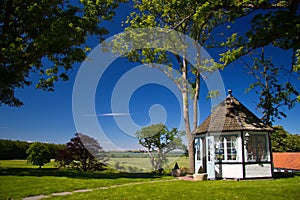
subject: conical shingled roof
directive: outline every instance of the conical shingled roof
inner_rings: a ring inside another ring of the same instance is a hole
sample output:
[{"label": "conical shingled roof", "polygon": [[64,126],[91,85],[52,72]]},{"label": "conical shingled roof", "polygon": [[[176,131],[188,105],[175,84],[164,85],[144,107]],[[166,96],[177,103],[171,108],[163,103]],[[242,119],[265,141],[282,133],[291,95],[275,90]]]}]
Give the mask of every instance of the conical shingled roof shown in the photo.
[{"label": "conical shingled roof", "polygon": [[215,110],[197,129],[193,131],[193,134],[203,134],[209,132],[221,132],[238,131],[242,131],[246,130],[251,131],[271,131],[273,130],[270,126],[266,125],[255,115],[250,111],[241,103],[237,99],[231,95],[231,91],[229,91],[229,94],[225,100],[219,104]]}]

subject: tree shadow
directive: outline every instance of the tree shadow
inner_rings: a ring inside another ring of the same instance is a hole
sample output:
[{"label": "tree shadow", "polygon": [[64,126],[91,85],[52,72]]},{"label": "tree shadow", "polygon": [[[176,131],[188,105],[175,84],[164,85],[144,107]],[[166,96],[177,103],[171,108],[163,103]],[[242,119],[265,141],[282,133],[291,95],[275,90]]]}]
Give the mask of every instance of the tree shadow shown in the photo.
[{"label": "tree shadow", "polygon": [[295,172],[275,172],[274,175],[274,179],[289,178],[294,178],[296,176],[300,176],[300,173],[298,172],[299,173]]},{"label": "tree shadow", "polygon": [[0,168],[0,176],[35,176],[40,177],[45,176],[64,177],[80,179],[109,179],[130,178],[134,179],[141,178],[150,179],[157,178],[161,178],[163,175],[155,173],[138,173],[112,172],[108,171],[86,172],[79,171],[66,169],[44,168],[40,169],[28,168]]}]

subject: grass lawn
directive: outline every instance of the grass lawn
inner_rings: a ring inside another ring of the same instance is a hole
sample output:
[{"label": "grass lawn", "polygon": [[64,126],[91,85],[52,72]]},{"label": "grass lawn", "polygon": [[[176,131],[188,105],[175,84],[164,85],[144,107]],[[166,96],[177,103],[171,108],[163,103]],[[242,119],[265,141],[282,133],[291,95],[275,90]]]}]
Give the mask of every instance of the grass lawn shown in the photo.
[{"label": "grass lawn", "polygon": [[[0,161],[0,199],[20,199],[24,197],[62,192],[70,192],[81,189],[93,189],[92,192],[75,193],[67,196],[62,196],[50,197],[50,199],[175,199],[265,199],[300,199],[300,176],[296,176],[292,178],[283,178],[272,180],[234,181],[206,181],[202,182],[180,181],[179,180],[164,182],[153,182],[156,181],[165,181],[174,179],[170,176],[159,176],[155,174],[147,173],[134,174],[130,173],[112,173],[106,172],[88,173],[66,170],[58,170],[53,167],[53,163],[50,163],[46,168],[40,169],[25,162],[27,161]],[[137,183],[141,184],[128,185],[127,183]]]},{"label": "grass lawn", "polygon": [[70,195],[58,197],[52,197],[48,199],[125,199],[198,199],[236,199],[240,200],[245,199],[251,199],[255,200],[262,199],[274,199],[278,200],[283,199],[296,200],[300,200],[300,177],[296,177],[294,178],[290,178],[271,180],[239,181],[241,182],[233,181],[204,181],[200,182],[182,181],[163,182],[155,183],[148,183],[137,185],[132,185],[95,191],[86,193],[77,193]]},{"label": "grass lawn", "polygon": [[20,199],[23,197],[60,192],[71,191],[82,189],[94,188],[108,186],[117,185],[134,182],[157,180],[171,179],[173,177],[167,176],[159,176],[155,174],[146,173],[140,174],[99,172],[89,173],[67,170],[58,170],[53,167],[53,164],[45,168],[39,169],[35,166],[26,163],[26,161],[0,161],[0,199]]}]

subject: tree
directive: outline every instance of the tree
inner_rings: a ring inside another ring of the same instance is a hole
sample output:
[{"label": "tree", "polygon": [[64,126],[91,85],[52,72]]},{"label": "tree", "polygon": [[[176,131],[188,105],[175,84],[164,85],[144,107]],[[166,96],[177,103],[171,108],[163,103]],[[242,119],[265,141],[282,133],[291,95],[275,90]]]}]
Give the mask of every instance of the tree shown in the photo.
[{"label": "tree", "polygon": [[46,145],[42,143],[38,142],[35,142],[31,144],[27,151],[28,157],[27,156],[27,161],[31,162],[34,165],[38,165],[40,169],[44,164],[51,162],[50,161],[51,157],[50,152]]},{"label": "tree", "polygon": [[274,126],[274,131],[271,136],[272,144],[272,151],[275,152],[300,152],[300,136],[298,135],[288,133],[282,126]]},{"label": "tree", "polygon": [[105,170],[106,162],[108,161],[108,157],[106,153],[102,149],[97,140],[86,135],[80,133],[76,133],[74,138],[71,138],[70,142],[67,143],[65,149],[59,151],[57,156],[56,161],[59,162],[60,167],[65,167],[65,166],[83,171]]},{"label": "tree", "polygon": [[180,132],[175,128],[173,128],[170,132],[165,125],[161,124],[155,124],[147,127],[145,127],[135,133],[138,139],[140,144],[147,149],[148,155],[149,155],[151,164],[153,169],[161,171],[163,169],[163,165],[168,163],[167,157],[167,154],[172,151],[176,149],[181,149],[185,146],[182,143],[182,139],[180,138],[183,134],[184,133]]},{"label": "tree", "polygon": [[[225,66],[241,57],[251,56],[249,60],[253,60],[253,63],[242,61],[249,70],[250,74],[255,78],[254,83],[251,83],[247,91],[254,89],[258,95],[259,100],[256,107],[262,112],[263,116],[262,118],[264,122],[270,125],[278,118],[287,117],[284,108],[292,109],[296,102],[300,100],[299,89],[292,84],[299,80],[300,66],[300,29],[299,25],[300,21],[299,13],[300,5],[299,1],[293,0],[286,1],[261,1],[264,2],[251,20],[251,28],[244,34],[236,34],[236,39],[224,43],[224,47],[231,47],[223,56],[220,60]],[[291,62],[287,62],[281,66],[274,65],[271,57],[266,56],[270,47],[280,49],[285,54],[290,53]],[[232,49],[239,49],[234,54]]]},{"label": "tree", "polygon": [[0,139],[0,150],[1,148],[0,155],[0,160],[19,159],[26,159],[27,157],[27,156],[26,152],[30,145],[30,143],[23,141],[16,141]]},{"label": "tree", "polygon": [[[219,64],[212,61],[204,60],[198,45],[196,59],[196,65],[192,66],[186,59],[188,55],[184,54],[185,50],[183,46],[182,52],[182,56],[174,55],[174,52],[167,52],[160,48],[146,48],[132,51],[125,55],[132,61],[150,64],[150,67],[160,68],[168,77],[172,79],[182,93],[183,103],[183,114],[188,142],[188,146],[190,162],[190,170],[194,172],[194,163],[193,142],[191,134],[192,130],[198,126],[198,119],[197,106],[199,98],[201,81],[202,81],[201,75],[219,68],[223,68],[239,58],[264,45],[273,41],[277,42],[285,38],[289,41],[298,38],[298,26],[294,26],[299,18],[295,17],[296,12],[291,13],[288,11],[294,9],[298,4],[297,0],[287,1],[251,1],[247,0],[237,1],[233,0],[229,1],[220,1],[210,0],[206,1],[184,0],[173,1],[161,0],[148,0],[140,1],[136,0],[134,5],[135,11],[131,13],[126,22],[129,26],[127,30],[138,28],[151,27],[158,27],[175,30],[187,35],[193,39],[200,45],[207,48],[217,47],[221,50]],[[281,18],[277,16],[275,20],[271,21],[271,25],[277,25],[273,28],[267,31],[270,33],[280,26],[284,27],[294,27],[290,29],[293,34],[287,36],[283,31],[275,37],[264,37],[264,27],[262,22],[268,23],[264,19],[260,12],[274,11],[279,13],[287,11],[290,21],[285,26],[286,18]],[[230,33],[230,31],[226,31],[226,27],[230,28],[229,24],[237,19],[253,13],[258,10],[258,14],[253,17],[253,30],[239,37],[238,33]],[[193,124],[192,129],[189,117],[189,96],[193,101]],[[172,69],[178,69],[181,78],[172,78]],[[222,25],[225,31],[218,35],[214,32],[215,28]],[[140,35],[130,35],[131,39],[142,40],[144,36],[142,32]],[[163,64],[168,67],[163,68],[153,63]],[[273,22],[277,20],[281,22],[279,26]],[[226,38],[222,42],[220,38]],[[285,45],[279,45],[281,48]]]},{"label": "tree", "polygon": [[[202,81],[201,75],[214,71],[217,68],[224,65],[218,65],[212,60],[207,60],[202,54],[201,47],[210,48],[220,44],[213,39],[212,34],[215,27],[231,22],[237,18],[247,15],[253,11],[250,7],[256,8],[265,2],[257,1],[252,2],[247,0],[241,1],[217,1],[213,0],[205,1],[186,0],[182,1],[155,0],[151,0],[140,1],[136,0],[134,5],[135,11],[131,13],[126,22],[129,26],[127,30],[138,28],[153,27],[157,27],[174,30],[187,35],[195,41],[197,50],[196,59],[196,64],[192,65],[187,59],[186,49],[188,48],[183,41],[172,41],[177,44],[173,46],[175,49],[169,51],[159,48],[146,48],[132,51],[126,55],[130,60],[147,64],[151,63],[150,67],[158,68],[164,72],[177,86],[182,94],[183,104],[183,114],[185,125],[185,130],[188,141],[188,147],[190,162],[190,170],[194,172],[194,164],[193,141],[191,133],[198,125],[198,102],[199,98],[201,81]],[[189,98],[193,99],[193,126],[191,126],[189,115]],[[133,40],[142,40],[144,33],[131,36]],[[173,69],[177,69],[181,77],[173,77]],[[234,49],[229,54],[236,54],[241,49]],[[175,53],[177,49],[181,49],[182,54],[181,56]],[[235,40],[236,33],[227,40]],[[153,63],[163,64],[168,67],[162,67]],[[119,48],[122,44],[120,42]]]},{"label": "tree", "polygon": [[31,84],[30,77],[33,73],[39,73],[41,77],[37,87],[44,90],[53,91],[55,82],[59,80],[68,81],[68,71],[72,68],[75,63],[82,62],[90,48],[86,43],[87,38],[90,34],[102,38],[103,35],[108,33],[107,29],[100,26],[101,22],[105,20],[111,20],[114,15],[114,11],[121,0],[99,0],[95,1],[85,0],[81,0],[77,2],[64,0],[41,0],[25,1],[3,0],[0,5],[1,12],[0,19],[0,47],[1,51],[0,58],[1,63],[0,70],[0,105],[5,104],[11,106],[20,106],[24,103],[16,97],[14,92],[16,88],[22,88]]},{"label": "tree", "polygon": [[245,62],[244,62],[253,77],[255,77],[256,82],[251,84],[247,91],[254,89],[257,94],[259,94],[259,101],[257,107],[263,113],[262,119],[265,124],[272,125],[276,118],[280,119],[287,116],[284,111],[283,108],[287,107],[290,111],[296,104],[299,93],[291,83],[291,76],[288,72],[288,75],[285,75],[286,70],[282,67],[276,66],[272,63],[272,60],[265,60],[264,49],[263,47],[260,58],[253,58],[254,62],[253,65],[249,65]]}]

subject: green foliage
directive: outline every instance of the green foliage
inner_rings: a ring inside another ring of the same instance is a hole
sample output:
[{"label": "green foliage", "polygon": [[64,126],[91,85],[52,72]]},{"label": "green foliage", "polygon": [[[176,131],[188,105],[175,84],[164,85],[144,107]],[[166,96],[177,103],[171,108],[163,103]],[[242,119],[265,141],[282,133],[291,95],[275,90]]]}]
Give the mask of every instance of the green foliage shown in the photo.
[{"label": "green foliage", "polygon": [[27,160],[33,164],[34,165],[38,165],[40,169],[44,164],[45,164],[50,162],[51,157],[50,152],[48,148],[45,144],[37,142],[31,144],[26,153],[28,154]]},{"label": "green foliage", "polygon": [[6,160],[7,159],[26,159],[27,157],[26,150],[29,148],[30,144],[30,143],[23,141],[19,141],[5,140],[1,139],[0,142],[0,150],[1,148],[0,155],[0,159]]},{"label": "green foliage", "polygon": [[[0,139],[0,150],[1,148],[0,155],[0,159],[6,160],[11,159],[26,159],[28,155],[27,154],[26,152],[29,147],[31,144],[30,142],[22,141],[18,141]],[[46,145],[49,150],[51,158],[55,159],[58,150],[61,149],[63,149],[65,145],[59,144],[44,143],[44,145]]]},{"label": "green foliage", "polygon": [[265,46],[271,44],[282,49],[293,49],[293,51],[299,49],[300,45],[299,39],[298,37],[300,33],[300,28],[299,24],[300,20],[299,15],[299,1],[285,1],[288,3],[285,5],[277,5],[274,10],[270,6],[268,11],[255,15],[252,20],[252,25],[251,30],[248,31],[247,35],[249,39],[248,47],[255,48]]},{"label": "green foliage", "polygon": [[272,151],[275,152],[300,152],[300,135],[292,134],[288,133],[282,126],[274,126],[274,131],[271,136],[272,144]]},{"label": "green foliage", "polygon": [[156,124],[145,127],[135,133],[138,139],[140,144],[147,149],[151,164],[153,169],[156,170],[160,170],[162,169],[164,164],[167,164],[168,161],[167,156],[168,153],[176,149],[182,149],[185,147],[183,143],[182,142],[181,136],[183,136],[184,132],[180,132],[175,128],[173,128],[170,132],[165,125],[161,124]]},{"label": "green foliage", "polygon": [[[299,38],[300,32],[300,16],[299,18],[300,5],[299,1],[292,1],[280,1],[275,4],[271,1],[265,1],[266,4],[261,6],[265,10],[254,15],[251,22],[251,29],[249,30],[241,41],[239,46],[244,46],[244,51],[239,53],[237,57],[241,57],[246,54],[250,53],[251,59],[254,60],[254,64],[247,65],[251,74],[255,76],[255,82],[251,84],[248,90],[254,89],[259,95],[259,102],[257,107],[261,109],[263,114],[263,120],[270,125],[277,118],[286,117],[286,113],[283,108],[285,107],[291,109],[294,107],[296,102],[300,100],[299,89],[292,84],[298,81],[293,79],[293,77],[299,78],[299,56],[300,42]],[[271,59],[267,58],[265,60],[263,51],[261,55],[256,55],[256,50],[265,47],[275,47],[286,53],[285,51],[289,52],[291,56],[291,62],[286,63],[282,66],[274,66]]]},{"label": "green foliage", "polygon": [[76,133],[74,138],[71,138],[70,142],[67,143],[65,148],[59,151],[55,160],[59,163],[59,167],[67,167],[73,169],[84,171],[101,171],[105,169],[108,158],[107,154],[102,149],[97,140],[86,135],[80,133]]},{"label": "green foliage", "polygon": [[245,63],[249,70],[251,75],[254,77],[256,82],[252,83],[246,91],[254,90],[259,96],[259,102],[256,107],[261,111],[263,115],[262,120],[267,124],[272,125],[276,118],[280,119],[286,116],[284,108],[292,109],[296,104],[299,93],[293,85],[291,84],[290,75],[286,76],[285,77],[286,69],[280,67],[274,66],[271,59],[265,59],[264,52],[263,48],[260,58],[253,58],[254,62],[252,66]]},{"label": "green foliage", "polygon": [[[0,47],[1,51],[0,58],[1,62],[0,71],[0,103],[12,106],[21,106],[23,103],[15,96],[14,92],[16,88],[22,88],[31,84],[30,77],[32,73],[39,73],[41,77],[37,87],[51,92],[54,88],[54,82],[61,80],[65,81],[68,80],[68,71],[72,68],[75,63],[82,62],[90,48],[86,43],[87,38],[90,34],[102,38],[103,35],[108,33],[107,29],[100,26],[101,22],[105,20],[111,20],[114,15],[114,10],[118,6],[119,0],[99,0],[95,1],[87,0],[81,0],[77,2],[64,0],[44,0],[22,1],[5,0],[1,2],[0,7],[1,11],[0,18]],[[46,60],[50,61],[45,64]]]}]

